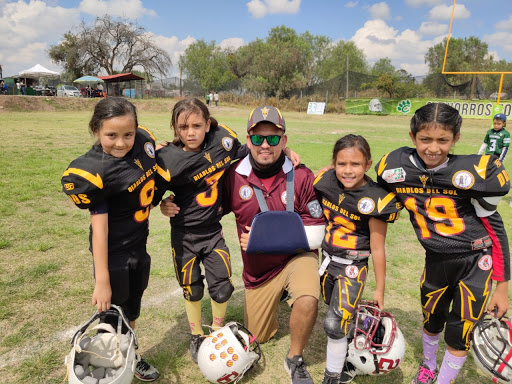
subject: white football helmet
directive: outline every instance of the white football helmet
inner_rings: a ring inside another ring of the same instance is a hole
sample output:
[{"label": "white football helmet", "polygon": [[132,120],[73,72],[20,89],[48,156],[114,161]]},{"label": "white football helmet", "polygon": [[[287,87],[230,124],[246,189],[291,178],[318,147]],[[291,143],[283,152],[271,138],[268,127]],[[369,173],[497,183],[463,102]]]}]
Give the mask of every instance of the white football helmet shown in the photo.
[{"label": "white football helmet", "polygon": [[472,332],[471,345],[475,361],[481,370],[489,375],[494,383],[512,383],[512,323],[509,321],[499,320],[490,315],[485,315],[476,324]]},{"label": "white football helmet", "polygon": [[379,99],[378,99],[375,98],[370,100],[368,107],[371,112],[382,112],[382,109],[383,111],[382,105]]},{"label": "white football helmet", "polygon": [[206,379],[213,383],[235,383],[239,381],[248,370],[258,362],[261,356],[261,350],[259,344],[249,330],[239,323],[235,322],[230,322],[223,327],[207,336],[203,341],[198,352],[198,364],[201,371]]},{"label": "white football helmet", "polygon": [[372,303],[367,301],[361,301],[358,306],[355,316],[355,322],[353,340],[349,345],[348,350],[347,362],[351,363],[356,369],[356,374],[361,374],[376,375],[385,374],[397,368],[403,359],[405,354],[405,340],[402,333],[398,327],[394,318],[390,313],[382,311]]}]

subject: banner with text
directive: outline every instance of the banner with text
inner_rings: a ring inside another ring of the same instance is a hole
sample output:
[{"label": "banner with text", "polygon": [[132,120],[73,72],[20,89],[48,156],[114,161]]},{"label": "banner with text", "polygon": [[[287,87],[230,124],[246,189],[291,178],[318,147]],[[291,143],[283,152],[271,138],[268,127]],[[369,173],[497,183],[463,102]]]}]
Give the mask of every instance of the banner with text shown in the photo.
[{"label": "banner with text", "polygon": [[448,104],[457,109],[463,118],[470,118],[485,119],[492,118],[501,108],[501,113],[511,116],[512,103],[502,103],[498,107],[494,101],[475,101],[444,99],[412,99],[360,98],[351,98],[345,100],[345,112],[348,114],[363,114],[386,115],[413,115],[416,110],[429,103],[442,102]]}]

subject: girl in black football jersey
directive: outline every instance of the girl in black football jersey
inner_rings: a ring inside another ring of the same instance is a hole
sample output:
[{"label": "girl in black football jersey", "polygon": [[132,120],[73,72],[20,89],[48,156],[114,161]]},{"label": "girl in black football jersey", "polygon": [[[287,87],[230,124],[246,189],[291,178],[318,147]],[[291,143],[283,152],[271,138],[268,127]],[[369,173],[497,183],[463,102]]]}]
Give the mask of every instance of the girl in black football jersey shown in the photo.
[{"label": "girl in black football jersey", "polygon": [[[174,140],[162,148],[157,152],[158,166],[158,174],[156,178],[156,190],[153,204],[157,205],[167,190],[173,191],[173,203],[167,206],[168,198],[163,205],[173,208],[169,211],[162,209],[165,215],[170,216],[171,232],[171,244],[176,276],[184,294],[186,312],[191,332],[190,353],[193,360],[197,363],[197,353],[204,336],[201,319],[201,302],[204,292],[204,277],[206,279],[211,300],[212,314],[212,328],[216,330],[222,327],[227,309],[227,303],[234,289],[231,280],[231,267],[229,250],[225,243],[220,222],[222,215],[222,195],[224,175],[233,160],[246,156],[249,150],[240,143],[235,132],[226,126],[220,124],[210,115],[208,107],[195,97],[178,101],[173,108],[171,126],[174,132]],[[288,156],[297,156],[296,163],[300,161],[297,155],[288,149]],[[205,277],[202,274],[200,263],[203,264]]]},{"label": "girl in black football jersey", "polygon": [[371,253],[376,281],[376,288],[373,295],[373,303],[382,310],[384,305],[385,273],[385,240],[388,222],[395,222],[402,207],[393,194],[382,188],[365,174],[372,164],[370,148],[366,140],[361,136],[350,134],[338,139],[333,150],[333,164],[334,168],[318,175],[313,186],[320,195],[324,214],[327,220],[324,239],[322,243],[323,262],[320,270],[322,294],[325,303],[330,306],[324,322],[324,329],[328,337],[326,365],[323,384],[329,384],[350,382],[355,374],[355,369],[347,365],[342,373],[348,349],[347,334],[353,317],[365,286],[368,269],[368,259]]},{"label": "girl in black football jersey", "polygon": [[[64,173],[62,178],[63,190],[79,208],[89,209],[91,214],[90,241],[90,249],[93,255],[95,285],[92,297],[92,304],[96,306],[99,312],[106,311],[112,303],[120,306],[133,328],[140,313],[141,299],[149,278],[151,259],[146,250],[149,211],[154,189],[154,176],[150,176],[156,169],[154,138],[152,134],[143,127],[138,126],[136,107],[124,98],[109,97],[97,103],[89,125],[90,131],[98,140],[88,152],[73,161]],[[157,370],[141,358],[137,363],[134,374],[138,378],[145,381],[154,381],[160,376]],[[103,321],[110,322],[106,317]]]},{"label": "girl in black football jersey", "polygon": [[[409,212],[411,221],[420,242],[426,251],[425,266],[420,282],[421,299],[423,316],[423,360],[412,383],[433,383],[448,384],[454,381],[465,361],[470,345],[470,331],[486,310],[501,318],[508,309],[508,281],[510,277],[510,257],[507,237],[502,220],[496,209],[501,198],[510,188],[509,176],[497,157],[488,155],[449,155],[450,151],[459,138],[462,119],[457,110],[444,103],[430,103],[417,110],[411,120],[409,133],[415,148],[404,147],[386,154],[376,166],[379,184],[395,192]],[[441,367],[437,369],[436,355],[441,332],[444,328],[447,347]],[[496,280],[496,287],[491,297],[492,280]]]}]

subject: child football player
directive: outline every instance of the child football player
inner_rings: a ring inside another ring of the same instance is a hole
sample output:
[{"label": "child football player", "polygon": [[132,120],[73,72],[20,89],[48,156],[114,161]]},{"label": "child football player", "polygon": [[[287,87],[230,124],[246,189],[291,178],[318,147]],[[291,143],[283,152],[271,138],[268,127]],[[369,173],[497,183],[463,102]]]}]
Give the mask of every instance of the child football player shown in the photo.
[{"label": "child football player", "polygon": [[382,188],[365,174],[372,164],[370,148],[366,140],[361,136],[350,134],[338,139],[333,150],[333,164],[334,168],[318,175],[314,183],[314,188],[319,193],[326,221],[325,236],[322,243],[323,261],[320,270],[322,295],[324,302],[330,306],[323,324],[327,337],[327,350],[326,367],[322,384],[349,383],[352,379],[354,370],[346,369],[342,373],[348,348],[347,335],[353,316],[365,286],[368,269],[368,259],[371,254],[375,271],[376,289],[373,295],[373,302],[382,310],[384,305],[385,271],[385,240],[388,222],[395,222],[403,205],[395,199],[395,194]]},{"label": "child football player", "polygon": [[[120,305],[132,328],[140,314],[141,300],[149,281],[151,259],[146,250],[148,231],[148,218],[154,190],[154,175],[156,171],[155,148],[155,137],[143,127],[138,126],[136,107],[122,97],[109,97],[97,103],[92,117],[89,123],[89,129],[98,140],[87,153],[72,161],[62,177],[63,190],[79,208],[87,209],[91,212],[90,245],[93,261],[95,284],[92,301],[99,312],[109,309],[111,304]],[[154,381],[160,377],[159,371],[141,358],[137,363],[134,374],[142,381]]]},{"label": "child football player", "polygon": [[480,148],[478,152],[479,155],[484,154],[488,155],[492,154],[498,156],[501,162],[504,162],[509,148],[510,142],[510,134],[505,128],[507,119],[506,115],[502,113],[497,113],[493,118],[493,129],[488,130],[484,139],[484,141]]},{"label": "child football player", "polygon": [[[225,243],[220,222],[223,215],[222,206],[223,177],[232,160],[244,157],[248,152],[247,147],[239,142],[236,133],[226,126],[220,124],[210,115],[208,107],[195,97],[178,101],[173,108],[171,123],[174,133],[174,141],[158,150],[158,174],[156,178],[156,190],[153,204],[157,205],[168,189],[174,193],[172,206],[177,210],[163,213],[170,217],[172,254],[177,278],[182,289],[185,300],[185,309],[191,330],[190,349],[191,358],[197,363],[197,354],[204,337],[201,319],[201,301],[204,291],[204,276],[207,281],[212,310],[212,329],[217,330],[223,326],[228,301],[234,289],[231,280],[231,267],[229,250]],[[206,276],[202,275],[200,263],[204,266]],[[296,156],[295,152],[289,151],[290,156]]]},{"label": "child football player", "polygon": [[[375,167],[379,184],[393,191],[409,212],[411,222],[418,238],[426,253],[424,270],[420,280],[420,288],[423,317],[423,359],[412,382],[426,384],[435,383],[446,384],[453,383],[465,361],[470,344],[470,335],[474,325],[486,311],[496,311],[496,316],[502,317],[508,309],[508,281],[510,277],[510,257],[507,235],[501,218],[496,209],[502,195],[506,195],[510,188],[509,177],[500,160],[495,156],[465,155],[450,155],[449,151],[459,139],[462,119],[457,110],[444,103],[430,103],[417,110],[411,120],[409,134],[415,148],[402,147],[385,155]],[[436,356],[440,335],[444,328],[447,347],[440,369],[437,368]],[[491,296],[492,280],[496,281],[496,288]]]}]

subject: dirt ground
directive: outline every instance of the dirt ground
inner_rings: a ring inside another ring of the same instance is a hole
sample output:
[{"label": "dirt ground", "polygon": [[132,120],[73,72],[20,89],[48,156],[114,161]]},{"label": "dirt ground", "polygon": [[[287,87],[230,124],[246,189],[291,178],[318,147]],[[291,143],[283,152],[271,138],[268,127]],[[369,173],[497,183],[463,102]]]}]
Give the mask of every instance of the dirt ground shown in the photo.
[{"label": "dirt ground", "polygon": [[[24,96],[0,95],[0,113],[7,112],[36,111],[46,111],[50,112],[54,111],[87,110],[92,110],[95,104],[102,99],[96,98],[55,97],[41,96]],[[159,112],[163,112],[170,111],[177,100],[175,99],[133,99],[132,102],[136,106],[138,111]]]}]

